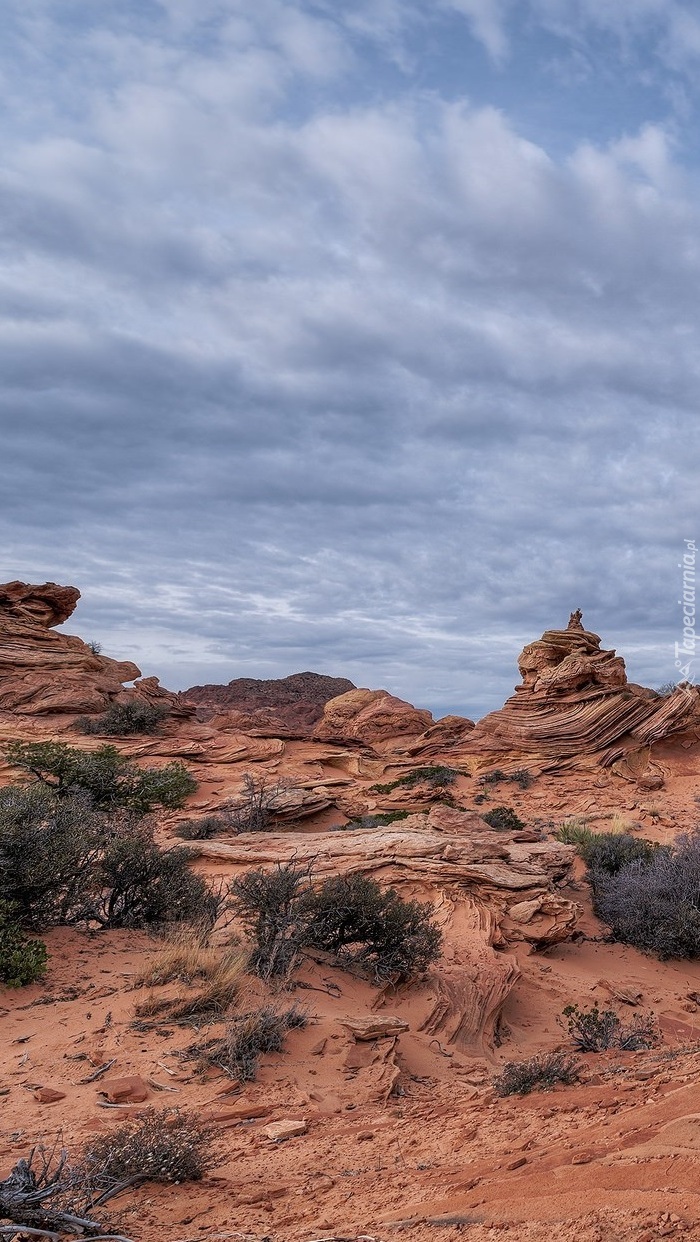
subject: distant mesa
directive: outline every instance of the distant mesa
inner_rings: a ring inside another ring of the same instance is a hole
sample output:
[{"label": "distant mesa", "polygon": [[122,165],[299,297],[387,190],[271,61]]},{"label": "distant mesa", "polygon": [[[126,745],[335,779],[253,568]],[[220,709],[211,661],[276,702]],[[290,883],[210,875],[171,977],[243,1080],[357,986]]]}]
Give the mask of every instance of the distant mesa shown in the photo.
[{"label": "distant mesa", "polygon": [[326,702],[356,689],[351,681],[306,671],[278,679],[237,678],[224,685],[210,684],[194,686],[181,693],[183,699],[197,705],[197,718],[206,721],[223,712],[236,714],[229,717],[230,724],[237,721],[248,730],[260,735],[283,737],[307,736],[323,716]]}]

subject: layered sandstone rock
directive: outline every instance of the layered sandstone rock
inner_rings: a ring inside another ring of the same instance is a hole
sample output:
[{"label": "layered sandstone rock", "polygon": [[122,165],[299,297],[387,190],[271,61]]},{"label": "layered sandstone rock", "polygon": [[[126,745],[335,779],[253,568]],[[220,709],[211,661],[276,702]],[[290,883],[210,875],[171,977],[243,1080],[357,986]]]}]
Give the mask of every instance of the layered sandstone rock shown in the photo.
[{"label": "layered sandstone rock", "polygon": [[61,714],[92,714],[102,712],[115,700],[140,699],[178,709],[180,715],[193,713],[194,708],[179,704],[176,696],[161,688],[156,677],[141,679],[134,690],[125,690],[124,683],[141,677],[139,668],[131,661],[118,661],[97,653],[80,638],[55,631],[54,627],[63,624],[72,614],[81,595],[77,588],[48,583],[35,585],[14,581],[0,585],[0,708],[25,716]]},{"label": "layered sandstone rock", "polygon": [[420,735],[434,725],[432,714],[426,710],[421,710],[383,690],[355,689],[331,700],[325,705],[323,716],[314,729],[313,736],[320,741],[335,742],[376,743],[407,735]]},{"label": "layered sandstone rock", "polygon": [[500,1011],[520,973],[516,958],[500,951],[519,941],[539,949],[568,939],[575,929],[581,908],[555,891],[571,870],[575,849],[554,841],[518,842],[516,835],[492,830],[478,814],[437,805],[427,814],[417,814],[387,828],[322,833],[248,834],[234,838],[192,843],[197,855],[223,863],[234,870],[290,864],[311,866],[316,878],[361,873],[396,887],[405,896],[432,902],[445,934],[445,955],[430,973],[430,988],[426,994],[422,1028],[467,1051],[489,1047]]},{"label": "layered sandstone rock", "polygon": [[572,614],[567,629],[546,631],[540,640],[525,647],[518,662],[523,681],[504,707],[481,720],[469,738],[469,749],[478,754],[512,752],[516,755],[556,761],[582,755],[591,755],[607,766],[647,745],[700,722],[700,690],[687,685],[679,686],[665,699],[648,689],[627,682],[624,660],[612,650],[602,650],[599,636],[582,628],[580,611]]}]

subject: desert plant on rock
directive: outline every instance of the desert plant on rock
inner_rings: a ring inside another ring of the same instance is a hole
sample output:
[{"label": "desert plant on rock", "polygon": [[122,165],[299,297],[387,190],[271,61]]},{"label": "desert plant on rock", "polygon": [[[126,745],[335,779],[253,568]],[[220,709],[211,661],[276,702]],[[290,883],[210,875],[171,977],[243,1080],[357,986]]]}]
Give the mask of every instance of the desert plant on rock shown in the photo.
[{"label": "desert plant on rock", "polygon": [[215,1164],[213,1151],[214,1133],[197,1113],[175,1108],[158,1109],[149,1108],[136,1117],[128,1119],[106,1133],[92,1138],[83,1149],[83,1165],[97,1186],[147,1181],[173,1183],[200,1180]]},{"label": "desert plant on rock", "polygon": [[86,751],[57,742],[30,743],[15,741],[6,746],[5,754],[9,763],[28,772],[60,798],[82,793],[88,794],[95,809],[110,810],[125,808],[145,814],[158,805],[172,810],[182,807],[188,796],[196,790],[197,783],[181,762],[172,762],[161,768],[141,768],[127,759],[114,746],[104,745],[93,751]]},{"label": "desert plant on rock", "polygon": [[122,703],[112,703],[104,713],[96,717],[81,717],[75,721],[76,728],[81,732],[88,735],[92,734],[114,736],[124,736],[157,733],[169,714],[168,708],[136,699]]},{"label": "desert plant on rock", "polygon": [[41,979],[46,973],[48,955],[45,943],[27,937],[16,917],[17,907],[11,902],[0,900],[0,983],[10,987],[20,987]]},{"label": "desert plant on rock", "polygon": [[383,784],[376,784],[371,787],[372,791],[387,794],[398,788],[412,788],[420,784],[425,784],[434,790],[450,788],[460,774],[458,770],[442,765],[430,765],[415,769],[391,782]]},{"label": "desert plant on rock", "polygon": [[578,848],[583,847],[596,836],[585,820],[574,817],[564,822],[553,834],[556,840],[564,844],[574,845]]},{"label": "desert plant on rock", "polygon": [[499,1096],[508,1096],[514,1094],[527,1094],[535,1090],[549,1090],[558,1084],[569,1085],[577,1081],[580,1071],[580,1063],[574,1055],[557,1051],[540,1054],[522,1062],[510,1062],[505,1065],[500,1075],[493,1080],[494,1089]]},{"label": "desert plant on rock", "polygon": [[525,824],[517,815],[513,808],[506,806],[497,806],[482,815],[482,818],[493,828],[500,831],[515,831],[525,829]]},{"label": "desert plant on rock", "polygon": [[652,1047],[659,1039],[658,1023],[652,1013],[641,1015],[635,1014],[629,1023],[623,1023],[616,1013],[609,1009],[601,1011],[597,1005],[586,1011],[580,1009],[578,1005],[571,1004],[564,1009],[563,1015],[566,1019],[566,1029],[574,1045],[582,1052],[599,1052],[614,1048],[625,1050],[638,1050]]},{"label": "desert plant on rock", "polygon": [[230,818],[226,815],[220,814],[213,814],[194,819],[189,819],[179,824],[174,830],[175,835],[181,839],[190,841],[203,840],[209,840],[220,834],[232,831]]},{"label": "desert plant on rock", "polygon": [[265,774],[257,775],[247,772],[243,778],[243,789],[238,799],[226,811],[229,831],[237,833],[250,833],[270,831],[274,827],[283,797],[290,787],[283,782],[270,780]]}]

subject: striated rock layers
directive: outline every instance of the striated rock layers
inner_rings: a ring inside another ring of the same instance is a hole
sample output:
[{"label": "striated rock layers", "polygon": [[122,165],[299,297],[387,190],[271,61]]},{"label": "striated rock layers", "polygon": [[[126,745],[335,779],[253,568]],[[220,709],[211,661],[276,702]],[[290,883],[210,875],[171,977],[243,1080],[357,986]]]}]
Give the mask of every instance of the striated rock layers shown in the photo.
[{"label": "striated rock layers", "polygon": [[140,669],[130,661],[118,661],[94,652],[91,647],[78,637],[55,632],[54,627],[63,623],[71,616],[80,597],[78,588],[50,583],[35,585],[14,581],[0,585],[0,709],[26,716],[72,713],[100,713],[115,699],[137,698],[176,705],[177,698],[160,687],[157,678],[144,678],[133,692],[126,690],[123,683],[140,677]]},{"label": "striated rock layers", "polygon": [[426,992],[422,1028],[464,1050],[478,1051],[489,1048],[502,1006],[521,973],[515,956],[501,952],[515,942],[524,942],[539,950],[570,938],[581,912],[580,907],[557,893],[555,886],[567,878],[576,850],[555,841],[521,841],[515,834],[493,831],[478,814],[435,805],[428,814],[417,814],[387,828],[307,834],[299,832],[248,834],[234,838],[191,843],[196,854],[225,863],[235,870],[255,867],[272,868],[279,864],[311,864],[315,876],[361,873],[397,887],[403,895],[432,901],[445,934],[445,955],[431,973],[430,989]]},{"label": "striated rock layers", "polygon": [[[612,650],[602,650],[599,636],[583,628],[580,611],[572,614],[567,629],[546,631],[541,639],[525,647],[518,662],[522,681],[504,707],[481,720],[469,737],[469,747],[475,754],[511,752],[554,761],[585,755],[593,756],[606,767],[670,735],[700,723],[700,690],[684,683],[666,697],[627,681],[624,660]],[[661,783],[659,774],[651,771],[638,779],[652,787]]]}]

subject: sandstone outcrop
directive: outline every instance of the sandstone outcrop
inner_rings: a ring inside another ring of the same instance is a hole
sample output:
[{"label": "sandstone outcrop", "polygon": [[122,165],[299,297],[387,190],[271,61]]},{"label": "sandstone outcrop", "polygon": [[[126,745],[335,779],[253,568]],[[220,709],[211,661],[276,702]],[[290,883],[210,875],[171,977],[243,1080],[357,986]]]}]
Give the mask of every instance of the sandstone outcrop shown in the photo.
[{"label": "sandstone outcrop", "polygon": [[50,583],[35,585],[14,581],[0,585],[0,709],[26,716],[62,714],[94,714],[104,711],[114,700],[142,699],[150,703],[164,704],[181,715],[191,715],[195,708],[178,703],[178,697],[163,689],[155,677],[141,679],[133,690],[127,690],[123,683],[140,678],[140,669],[132,662],[115,660],[100,654],[78,637],[56,632],[54,628],[70,618],[80,597],[78,588]]},{"label": "sandstone outcrop", "polygon": [[575,852],[573,848],[553,841],[518,842],[513,834],[492,830],[478,814],[436,805],[428,814],[417,814],[387,828],[338,832],[246,834],[235,838],[192,843],[198,856],[219,861],[235,870],[289,863],[312,865],[314,876],[361,873],[395,886],[404,895],[431,901],[446,932],[446,954],[430,974],[432,991],[427,998],[421,1027],[467,1051],[489,1047],[500,1011],[520,973],[515,957],[497,952],[520,940],[539,949],[569,939],[576,926],[581,908],[557,893],[554,886],[568,875]]},{"label": "sandstone outcrop", "polygon": [[313,731],[313,737],[320,741],[343,743],[348,742],[372,744],[407,735],[420,735],[434,725],[432,714],[426,710],[420,710],[382,690],[355,689],[331,700],[325,705],[323,716]]},{"label": "sandstone outcrop", "polygon": [[469,750],[478,755],[508,753],[556,763],[574,757],[591,756],[606,767],[650,744],[700,722],[700,689],[683,684],[666,697],[627,681],[624,660],[612,650],[602,650],[599,636],[583,629],[579,612],[572,614],[567,629],[545,631],[541,639],[525,647],[518,661],[522,681],[504,707],[481,720],[468,739]]}]

